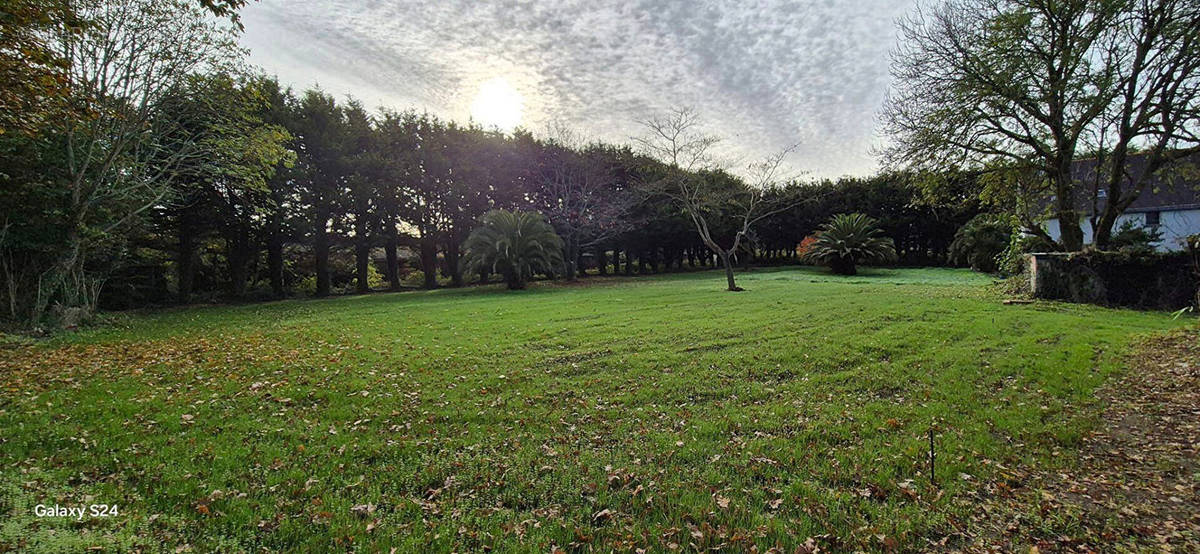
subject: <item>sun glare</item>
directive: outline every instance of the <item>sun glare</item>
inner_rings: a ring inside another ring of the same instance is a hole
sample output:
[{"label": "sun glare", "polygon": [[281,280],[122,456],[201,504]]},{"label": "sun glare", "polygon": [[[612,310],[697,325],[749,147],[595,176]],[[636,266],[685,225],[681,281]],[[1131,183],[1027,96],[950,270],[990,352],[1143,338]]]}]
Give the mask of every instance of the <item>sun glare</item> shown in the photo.
[{"label": "sun glare", "polygon": [[483,83],[480,87],[471,108],[471,115],[474,120],[486,127],[496,127],[506,132],[511,131],[520,125],[523,107],[523,99],[519,92],[504,77],[497,77]]}]

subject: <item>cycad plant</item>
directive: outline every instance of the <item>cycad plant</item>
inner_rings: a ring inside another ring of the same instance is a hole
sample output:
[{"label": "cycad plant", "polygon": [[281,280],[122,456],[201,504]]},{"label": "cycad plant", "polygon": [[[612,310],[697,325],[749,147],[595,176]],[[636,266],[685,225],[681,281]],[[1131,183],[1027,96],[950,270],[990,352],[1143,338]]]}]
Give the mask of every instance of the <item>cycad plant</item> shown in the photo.
[{"label": "cycad plant", "polygon": [[988,273],[997,272],[998,257],[1009,245],[1014,228],[1005,216],[984,213],[973,218],[957,231],[949,249],[950,259],[955,263],[967,263],[973,270]]},{"label": "cycad plant", "polygon": [[829,266],[835,274],[852,275],[857,273],[857,263],[887,262],[896,259],[895,247],[892,239],[881,236],[882,231],[878,228],[875,220],[861,213],[837,214],[820,229],[816,242],[812,244],[804,258],[810,262]]},{"label": "cycad plant", "polygon": [[465,271],[476,272],[484,271],[499,273],[504,276],[509,289],[523,289],[530,278],[536,273],[556,270],[563,266],[562,241],[553,228],[539,213],[518,211],[494,210],[483,215],[480,220],[480,226],[473,230],[464,244],[465,255],[462,262]]}]

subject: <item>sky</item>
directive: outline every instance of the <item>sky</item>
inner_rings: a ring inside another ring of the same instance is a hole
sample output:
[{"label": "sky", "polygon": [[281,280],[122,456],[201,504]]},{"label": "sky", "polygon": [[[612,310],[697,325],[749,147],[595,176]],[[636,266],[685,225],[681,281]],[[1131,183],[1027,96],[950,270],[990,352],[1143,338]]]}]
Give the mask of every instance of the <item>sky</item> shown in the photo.
[{"label": "sky", "polygon": [[639,122],[677,107],[691,107],[701,116],[705,132],[722,137],[717,154],[734,171],[783,148],[797,146],[787,161],[789,173],[818,177],[869,174],[878,168],[871,150],[884,140],[877,132],[877,115],[889,87],[888,53],[896,43],[895,21],[913,8],[914,0],[761,0],[705,2],[690,0],[407,0],[261,0],[243,9],[243,45],[251,50],[250,61],[298,90],[316,85],[340,98],[352,96],[370,108],[417,109],[460,121],[474,120],[505,128],[517,123],[537,134],[551,122],[562,123],[588,138],[624,144],[645,133]]}]

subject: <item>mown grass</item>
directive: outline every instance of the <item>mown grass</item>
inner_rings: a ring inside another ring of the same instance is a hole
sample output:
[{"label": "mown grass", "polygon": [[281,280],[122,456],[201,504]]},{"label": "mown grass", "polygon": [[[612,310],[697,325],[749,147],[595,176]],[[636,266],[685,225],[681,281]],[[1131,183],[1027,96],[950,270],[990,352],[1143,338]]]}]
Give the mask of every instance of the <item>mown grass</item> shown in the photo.
[{"label": "mown grass", "polygon": [[[794,548],[809,541],[829,549],[920,549],[963,530],[973,493],[1003,464],[1070,464],[1065,453],[1094,421],[1091,393],[1113,371],[1130,337],[1179,325],[1167,315],[1061,304],[1003,305],[985,277],[957,270],[874,270],[846,279],[806,268],[741,274],[742,293],[723,292],[723,275],[711,272],[638,279],[592,279],[584,285],[540,284],[525,292],[478,288],[168,311],[134,317],[124,326],[79,333],[31,348],[0,353],[3,398],[0,409],[0,548],[70,551],[90,546],[173,550],[187,544],[198,550],[533,551],[596,549]],[[76,520],[34,517],[35,504],[118,504],[118,517]],[[937,429],[938,486],[931,485],[927,469],[928,430]]]}]

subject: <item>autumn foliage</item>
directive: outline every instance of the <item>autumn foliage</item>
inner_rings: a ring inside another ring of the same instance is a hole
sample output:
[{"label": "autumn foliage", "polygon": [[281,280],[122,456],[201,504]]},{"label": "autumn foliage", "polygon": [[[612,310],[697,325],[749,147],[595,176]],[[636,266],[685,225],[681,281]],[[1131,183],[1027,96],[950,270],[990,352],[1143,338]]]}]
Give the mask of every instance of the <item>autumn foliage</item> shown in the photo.
[{"label": "autumn foliage", "polygon": [[818,239],[815,235],[810,235],[805,237],[795,249],[797,256],[802,259],[811,252],[812,249]]}]

